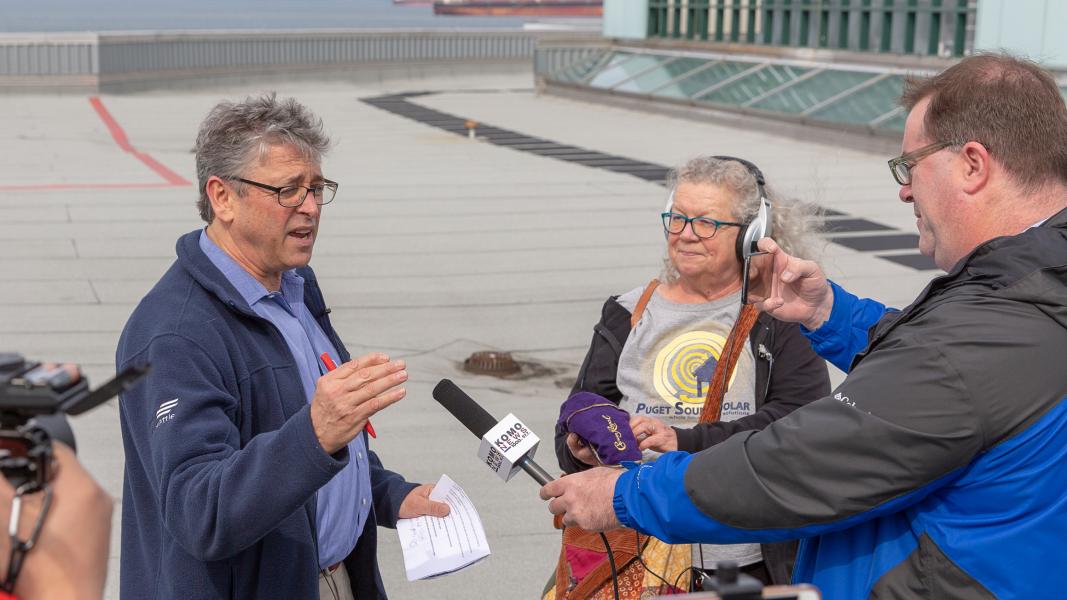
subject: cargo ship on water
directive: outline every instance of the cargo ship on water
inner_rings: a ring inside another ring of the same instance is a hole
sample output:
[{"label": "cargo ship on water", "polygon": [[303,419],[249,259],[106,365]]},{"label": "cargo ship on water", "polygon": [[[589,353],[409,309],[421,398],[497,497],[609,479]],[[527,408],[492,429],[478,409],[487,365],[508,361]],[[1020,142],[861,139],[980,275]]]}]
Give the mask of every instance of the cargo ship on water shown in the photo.
[{"label": "cargo ship on water", "polygon": [[487,16],[540,16],[585,17],[601,17],[603,13],[603,0],[436,0],[433,4],[434,14],[440,15]]}]

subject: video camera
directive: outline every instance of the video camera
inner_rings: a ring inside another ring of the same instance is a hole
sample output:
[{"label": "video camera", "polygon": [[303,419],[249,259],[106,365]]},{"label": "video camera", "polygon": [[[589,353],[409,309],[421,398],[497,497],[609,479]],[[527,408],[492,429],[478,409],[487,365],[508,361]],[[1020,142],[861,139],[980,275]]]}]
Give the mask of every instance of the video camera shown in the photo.
[{"label": "video camera", "polygon": [[74,437],[65,416],[82,414],[121,392],[148,372],[148,366],[137,366],[128,368],[95,390],[90,391],[88,382],[75,364],[56,365],[28,362],[18,353],[0,353],[0,472],[15,489],[28,493],[42,489],[51,478],[52,452],[52,439],[58,440],[75,449]]}]

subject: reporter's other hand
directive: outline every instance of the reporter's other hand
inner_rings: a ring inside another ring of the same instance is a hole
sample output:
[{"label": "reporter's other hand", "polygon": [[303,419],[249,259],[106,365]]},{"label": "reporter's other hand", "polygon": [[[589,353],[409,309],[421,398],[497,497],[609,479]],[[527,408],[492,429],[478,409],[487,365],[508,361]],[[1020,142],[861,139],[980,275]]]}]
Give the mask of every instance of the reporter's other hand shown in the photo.
[{"label": "reporter's other hand", "polygon": [[[113,500],[86,471],[69,448],[60,443],[54,443],[55,470],[52,503],[35,546],[29,550],[16,581],[15,594],[22,600],[54,599],[99,600],[103,595],[107,572]],[[26,540],[31,533],[40,513],[44,494],[39,492],[23,497],[18,530],[19,539]],[[15,491],[5,479],[0,476],[0,522],[8,524]],[[0,579],[6,578],[11,547],[8,535],[0,535]]]},{"label": "reporter's other hand", "polygon": [[824,274],[815,262],[797,258],[785,253],[771,238],[763,238],[758,243],[759,249],[769,255],[773,260],[773,272],[771,276],[769,295],[763,297],[750,292],[750,299],[758,308],[779,320],[800,323],[810,330],[815,330],[830,316],[833,304],[833,292]]}]

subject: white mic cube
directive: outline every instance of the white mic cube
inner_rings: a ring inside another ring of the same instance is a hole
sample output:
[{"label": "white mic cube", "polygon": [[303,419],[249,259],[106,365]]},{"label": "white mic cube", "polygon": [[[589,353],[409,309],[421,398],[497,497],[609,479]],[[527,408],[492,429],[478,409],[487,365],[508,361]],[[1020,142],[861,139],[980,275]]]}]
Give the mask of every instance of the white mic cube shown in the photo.
[{"label": "white mic cube", "polygon": [[500,476],[506,482],[522,468],[517,463],[525,456],[533,457],[540,439],[515,416],[509,413],[483,436],[477,456]]}]

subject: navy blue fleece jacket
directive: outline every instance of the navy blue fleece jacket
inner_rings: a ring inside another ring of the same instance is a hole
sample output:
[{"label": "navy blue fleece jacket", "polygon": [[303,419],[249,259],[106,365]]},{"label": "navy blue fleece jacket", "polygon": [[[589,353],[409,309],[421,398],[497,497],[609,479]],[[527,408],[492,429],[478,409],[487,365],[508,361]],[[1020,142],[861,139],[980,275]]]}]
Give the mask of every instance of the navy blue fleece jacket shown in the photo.
[{"label": "navy blue fleece jacket", "polygon": [[[152,369],[147,377],[120,396],[120,419],[126,459],[122,507],[121,595],[127,599],[317,598],[316,492],[349,462],[347,448],[329,456],[317,442],[297,367],[279,330],[255,313],[201,251],[196,230],[177,240],[177,260],[137,307],[122,333],[116,356],[117,368],[150,362]],[[374,507],[355,549],[345,560],[357,598],[386,598],[376,560],[376,525],[395,526],[401,501],[416,485],[383,468],[375,453],[369,453]],[[313,270],[304,267],[297,272],[305,279],[305,303],[344,360],[350,356],[332,327]]]}]

